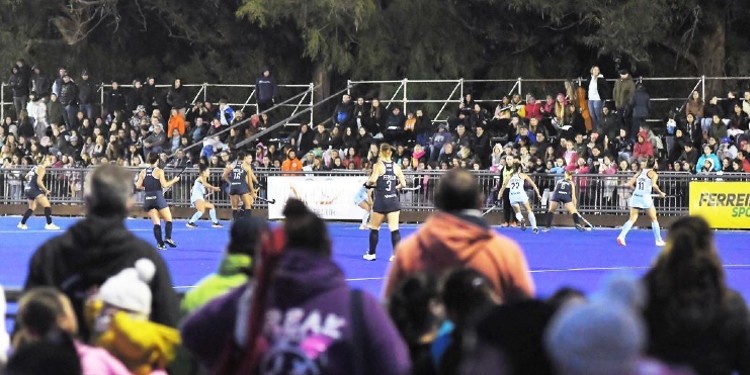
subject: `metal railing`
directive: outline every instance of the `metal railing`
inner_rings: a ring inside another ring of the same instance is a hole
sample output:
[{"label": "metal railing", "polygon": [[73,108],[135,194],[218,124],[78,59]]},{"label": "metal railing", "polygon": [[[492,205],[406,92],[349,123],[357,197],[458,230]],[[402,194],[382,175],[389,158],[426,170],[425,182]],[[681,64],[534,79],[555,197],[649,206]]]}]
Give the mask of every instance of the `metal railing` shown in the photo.
[{"label": "metal railing", "polygon": [[[573,176],[580,212],[587,214],[623,214],[628,212],[628,201],[631,189],[625,186],[632,174],[582,174]],[[659,186],[669,197],[654,200],[659,215],[672,216],[682,215],[688,213],[689,181],[750,181],[750,174],[707,174],[669,173],[660,173]],[[50,191],[49,199],[53,204],[83,205],[84,181],[91,169],[63,168],[48,168],[44,183]],[[405,171],[408,186],[420,188],[413,191],[406,191],[401,194],[402,209],[410,211],[433,211],[435,189],[443,171]],[[21,204],[27,202],[23,193],[24,177],[30,168],[0,169],[0,204]],[[199,170],[192,168],[184,172],[179,182],[166,191],[165,195],[173,206],[190,207],[191,188]],[[544,194],[541,201],[534,195],[530,185],[526,189],[535,210],[545,211],[548,195],[561,175],[531,174],[532,178]],[[487,171],[476,171],[480,186],[486,198],[485,208],[489,208],[493,203],[501,184],[500,176]],[[221,191],[211,195],[207,198],[219,207],[229,207],[228,187],[221,179],[223,169],[213,169],[209,178],[211,184],[222,187]],[[261,184],[260,196],[267,199],[268,176],[282,176],[281,170],[256,169],[255,173]],[[299,172],[298,175],[315,176],[365,176],[363,171],[329,171],[325,172]],[[176,174],[179,170],[166,168],[166,176]],[[266,208],[267,204],[258,200],[255,208]],[[142,202],[142,192],[136,192],[136,202]],[[133,182],[139,169],[130,169],[133,173]]]},{"label": "metal railing", "polygon": [[[483,92],[482,97],[473,97],[475,102],[483,104],[490,111],[506,95],[510,96],[517,94],[524,98],[527,93],[535,93],[537,100],[545,101],[545,95],[554,95],[565,91],[564,82],[568,81],[580,84],[584,79],[580,77],[572,79],[565,78],[541,79],[519,77],[515,79],[496,79],[474,80],[467,79],[439,80],[411,80],[406,78],[398,80],[362,81],[348,80],[348,86],[359,84],[365,89],[360,92],[380,92],[382,96],[381,101],[388,107],[393,104],[400,104],[403,114],[410,110],[406,108],[421,109],[431,106],[432,122],[442,122],[452,115],[465,94],[479,91]],[[660,121],[667,117],[670,110],[683,110],[685,104],[693,91],[699,91],[704,101],[708,103],[706,88],[707,82],[718,81],[724,83],[735,83],[733,88],[739,88],[742,82],[749,81],[750,77],[700,77],[632,77],[637,82],[643,82],[648,88],[652,104],[650,121]],[[441,92],[442,96],[427,97],[427,93]],[[726,92],[708,94],[723,97]],[[606,79],[612,84],[618,79]]]},{"label": "metal railing", "polygon": [[[193,93],[190,104],[207,101],[216,104],[221,97],[227,97],[229,105],[237,109],[244,110],[249,107],[253,109],[253,113],[260,114],[259,109],[254,99],[256,95],[256,86],[252,84],[224,84],[203,83],[199,84],[182,84],[184,88]],[[283,117],[289,117],[299,111],[300,108],[308,108],[314,104],[313,83],[306,84],[279,84],[277,97],[281,100],[304,93],[309,93],[297,102],[290,102],[279,105],[280,110],[284,110]],[[0,86],[0,118],[5,118],[7,107],[13,107],[13,98],[7,83],[3,82]],[[106,90],[111,88],[111,84],[103,83],[97,83],[97,90],[100,108],[104,107]],[[165,96],[171,85],[160,84],[156,85],[158,96]],[[118,87],[129,89],[134,86],[130,84],[122,84]],[[313,116],[311,111],[309,118],[310,123],[313,123]]]}]

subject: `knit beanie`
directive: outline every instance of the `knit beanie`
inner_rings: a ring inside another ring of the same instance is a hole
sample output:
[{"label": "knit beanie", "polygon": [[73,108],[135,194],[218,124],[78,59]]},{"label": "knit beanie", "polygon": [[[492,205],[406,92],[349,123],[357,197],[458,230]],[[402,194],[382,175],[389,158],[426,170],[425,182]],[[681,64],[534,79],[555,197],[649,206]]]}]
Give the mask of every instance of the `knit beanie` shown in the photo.
[{"label": "knit beanie", "polygon": [[154,264],[150,259],[142,258],[135,262],[135,267],[124,269],[114,276],[106,280],[99,289],[99,296],[102,301],[118,308],[148,316],[151,311],[152,293],[149,284],[155,273],[156,269]]},{"label": "knit beanie", "polygon": [[606,281],[602,290],[592,296],[588,302],[577,303],[564,307],[556,314],[545,335],[545,346],[560,375],[591,375],[624,374],[631,373],[645,346],[646,338],[646,331],[638,309],[645,299],[642,286],[634,278],[624,274],[615,274]]}]

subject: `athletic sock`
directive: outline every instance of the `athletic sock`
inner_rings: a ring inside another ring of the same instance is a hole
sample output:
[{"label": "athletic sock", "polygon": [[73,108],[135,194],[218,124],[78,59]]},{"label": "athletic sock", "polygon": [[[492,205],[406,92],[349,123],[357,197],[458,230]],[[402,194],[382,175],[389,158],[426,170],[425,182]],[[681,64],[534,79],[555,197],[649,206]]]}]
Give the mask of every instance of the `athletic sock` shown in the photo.
[{"label": "athletic sock", "polygon": [[217,223],[218,221],[216,214],[216,210],[215,208],[211,208],[209,211],[209,215],[212,222],[213,223]]},{"label": "athletic sock", "polygon": [[237,220],[239,217],[239,210],[232,210],[232,216],[233,220]]},{"label": "athletic sock", "polygon": [[368,254],[375,254],[378,242],[379,231],[374,229],[370,229],[369,242],[369,247]]},{"label": "athletic sock", "polygon": [[52,222],[51,211],[51,207],[45,207],[44,210],[46,221],[47,224],[51,224]]},{"label": "athletic sock", "polygon": [[537,223],[535,215],[533,212],[529,212],[528,216],[530,224],[531,224],[532,228],[537,228]]},{"label": "athletic sock", "polygon": [[550,212],[548,212],[546,217],[546,221],[545,225],[548,229],[549,228],[551,227],[554,216],[554,213]]},{"label": "athletic sock", "polygon": [[515,212],[515,216],[516,218],[519,223],[523,221],[523,216],[521,212],[517,212],[516,214]]},{"label": "athletic sock", "polygon": [[652,222],[651,224],[652,230],[654,237],[655,241],[660,242],[658,241],[662,241],[662,239],[660,229],[658,222]]},{"label": "athletic sock", "polygon": [[196,211],[191,217],[189,221],[190,223],[194,223],[198,220],[200,219],[200,218],[203,214],[204,213],[200,211]]},{"label": "athletic sock", "polygon": [[367,225],[367,224],[369,217],[369,212],[366,212],[363,216],[362,222],[361,225],[363,226]]},{"label": "athletic sock", "polygon": [[21,219],[21,224],[25,224],[33,213],[33,210],[29,209],[27,209],[23,216],[22,221]]},{"label": "athletic sock", "polygon": [[163,245],[162,235],[161,230],[161,225],[159,224],[157,224],[153,226],[153,233],[158,245]]},{"label": "athletic sock", "polygon": [[398,229],[394,231],[391,231],[391,237],[392,245],[394,252],[397,245],[400,241],[401,239],[400,232]]},{"label": "athletic sock", "polygon": [[166,221],[165,224],[165,238],[167,239],[171,239],[172,237],[172,229],[173,225],[171,221]]},{"label": "athletic sock", "polygon": [[633,225],[633,223],[629,221],[627,221],[622,227],[622,229],[620,235],[617,237],[624,238],[625,238],[628,232],[629,232]]},{"label": "athletic sock", "polygon": [[580,214],[576,213],[577,214],[573,214],[573,219],[575,224],[581,224],[581,218]]}]

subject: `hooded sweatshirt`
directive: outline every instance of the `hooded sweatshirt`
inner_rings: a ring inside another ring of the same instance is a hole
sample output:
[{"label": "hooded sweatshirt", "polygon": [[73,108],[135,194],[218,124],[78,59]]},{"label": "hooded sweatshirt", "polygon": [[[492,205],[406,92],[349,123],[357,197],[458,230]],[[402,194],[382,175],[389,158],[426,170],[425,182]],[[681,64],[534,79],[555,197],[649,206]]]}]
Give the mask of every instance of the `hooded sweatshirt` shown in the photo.
[{"label": "hooded sweatshirt", "polygon": [[525,257],[520,248],[514,241],[498,234],[484,224],[476,217],[462,217],[441,211],[432,215],[416,233],[402,242],[397,246],[395,259],[389,269],[385,284],[385,297],[388,298],[402,281],[414,273],[425,271],[439,276],[446,271],[458,267],[466,267],[474,269],[486,276],[491,282],[502,301],[534,297],[535,289]]},{"label": "hooded sweatshirt", "polygon": [[25,284],[25,290],[40,286],[52,286],[60,289],[71,299],[83,339],[88,338],[87,324],[84,320],[84,305],[87,294],[93,287],[98,287],[106,280],[126,268],[132,267],[139,258],[146,258],[152,261],[156,267],[156,272],[150,284],[152,294],[151,321],[170,326],[176,326],[178,317],[178,301],[172,287],[171,277],[164,261],[153,247],[130,232],[124,225],[124,216],[106,217],[90,216],[79,221],[64,233],[47,241],[34,254],[30,262],[28,277]]},{"label": "hooded sweatshirt", "polygon": [[652,143],[649,141],[647,132],[641,131],[638,135],[639,139],[637,143],[633,146],[633,155],[635,158],[644,157],[654,157],[654,149]]},{"label": "hooded sweatshirt", "polygon": [[365,363],[359,364],[366,374],[408,374],[410,365],[408,350],[393,324],[376,300],[367,294],[362,294],[362,309],[364,313],[362,338],[364,342],[354,343],[350,306],[351,293],[341,270],[331,259],[302,250],[287,250],[281,262],[270,291],[263,336],[269,348],[262,359],[270,364],[284,359],[287,353],[283,348],[291,343],[305,350],[308,358],[314,360],[308,366],[320,368],[319,374],[355,374],[353,360],[354,347],[358,347],[363,351]]},{"label": "hooded sweatshirt", "polygon": [[[360,338],[365,342],[355,343],[351,323],[351,291],[340,268],[331,259],[303,250],[285,250],[269,290],[268,305],[265,311],[265,323],[262,333],[262,345],[265,349],[261,362],[266,374],[287,373],[295,364],[302,373],[316,373],[332,375],[355,374],[353,360],[355,347],[360,347],[366,362],[360,365],[365,374],[408,374],[410,369],[408,349],[391,321],[376,300],[366,293],[362,293],[363,327]],[[242,310],[243,288],[239,288],[210,302],[190,316],[182,326],[183,343],[209,368],[215,364],[226,341],[234,328],[226,324],[227,320],[240,318],[237,311]],[[304,358],[299,357],[299,353],[304,353]]]}]

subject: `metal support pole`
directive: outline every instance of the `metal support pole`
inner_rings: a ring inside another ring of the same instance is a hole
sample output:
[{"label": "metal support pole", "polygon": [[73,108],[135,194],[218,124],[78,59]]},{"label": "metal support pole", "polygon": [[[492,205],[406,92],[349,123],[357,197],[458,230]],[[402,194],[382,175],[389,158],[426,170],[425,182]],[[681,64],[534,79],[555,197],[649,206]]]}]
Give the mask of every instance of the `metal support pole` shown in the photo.
[{"label": "metal support pole", "polygon": [[407,100],[408,102],[407,93],[408,79],[404,77],[403,81],[403,85],[404,89],[403,92],[403,96],[402,103],[403,101],[402,108],[402,114],[406,114],[407,112]]},{"label": "metal support pole", "polygon": [[[309,105],[310,103],[310,108],[314,108],[314,84],[315,83],[311,82],[308,89],[310,93],[310,100]],[[309,114],[309,123],[310,125],[314,124],[314,111],[310,111]],[[350,83],[351,81],[348,82],[348,87],[350,87]]]}]

